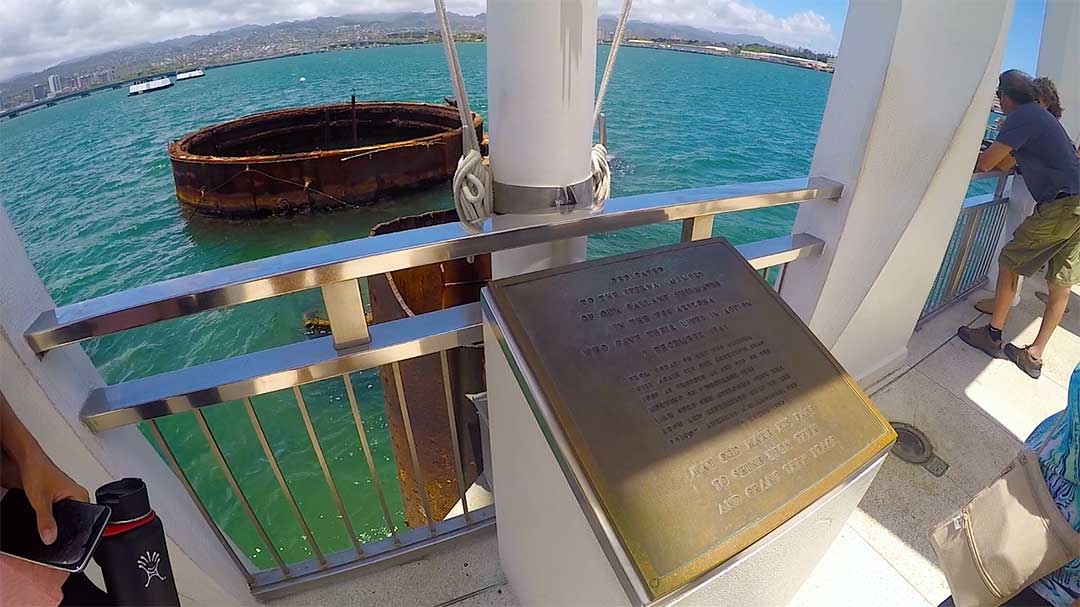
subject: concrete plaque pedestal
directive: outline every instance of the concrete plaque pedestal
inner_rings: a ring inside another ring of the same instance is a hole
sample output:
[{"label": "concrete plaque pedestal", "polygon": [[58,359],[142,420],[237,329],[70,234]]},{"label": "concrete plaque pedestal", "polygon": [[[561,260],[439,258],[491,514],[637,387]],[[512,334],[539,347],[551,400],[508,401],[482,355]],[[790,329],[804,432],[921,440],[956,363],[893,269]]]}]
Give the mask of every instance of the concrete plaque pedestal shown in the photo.
[{"label": "concrete plaque pedestal", "polygon": [[501,565],[523,605],[578,605],[785,605],[805,580],[868,488],[896,435],[824,349],[726,241],[715,240],[618,257],[498,281],[482,294],[492,452]]}]

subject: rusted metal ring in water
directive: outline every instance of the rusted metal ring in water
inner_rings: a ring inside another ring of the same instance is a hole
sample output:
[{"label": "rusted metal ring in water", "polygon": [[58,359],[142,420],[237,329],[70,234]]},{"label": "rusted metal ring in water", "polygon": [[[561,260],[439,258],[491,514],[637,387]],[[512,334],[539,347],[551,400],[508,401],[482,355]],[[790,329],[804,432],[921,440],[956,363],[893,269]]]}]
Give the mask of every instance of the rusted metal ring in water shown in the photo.
[{"label": "rusted metal ring in water", "polygon": [[[170,143],[168,148],[178,200],[182,206],[200,214],[237,217],[279,214],[284,199],[289,211],[356,206],[371,202],[379,196],[426,187],[451,178],[461,154],[461,128],[457,109],[447,106],[421,103],[373,102],[293,108],[266,112],[200,129]],[[478,138],[482,139],[483,119],[473,115]]]}]

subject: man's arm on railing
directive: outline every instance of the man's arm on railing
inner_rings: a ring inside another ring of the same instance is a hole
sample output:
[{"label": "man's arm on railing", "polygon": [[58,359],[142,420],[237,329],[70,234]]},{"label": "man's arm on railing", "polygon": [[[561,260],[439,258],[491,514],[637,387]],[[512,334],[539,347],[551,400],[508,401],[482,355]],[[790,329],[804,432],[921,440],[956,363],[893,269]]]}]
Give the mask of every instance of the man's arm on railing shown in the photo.
[{"label": "man's arm on railing", "polygon": [[998,141],[994,141],[985,151],[981,152],[977,160],[975,167],[976,172],[987,172],[997,170],[1008,171],[1015,165],[1015,161],[1011,155],[1012,147]]}]

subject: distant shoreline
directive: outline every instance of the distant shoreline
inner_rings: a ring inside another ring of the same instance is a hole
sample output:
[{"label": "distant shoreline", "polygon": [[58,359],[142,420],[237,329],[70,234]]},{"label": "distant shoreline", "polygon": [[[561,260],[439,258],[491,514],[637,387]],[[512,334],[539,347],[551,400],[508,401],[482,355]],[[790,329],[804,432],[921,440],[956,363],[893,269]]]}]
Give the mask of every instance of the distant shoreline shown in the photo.
[{"label": "distant shoreline", "polygon": [[[747,52],[732,52],[728,49],[715,45],[680,44],[651,41],[647,42],[625,41],[621,46],[628,47],[679,52],[686,53],[738,58],[782,65],[832,74],[833,70],[832,66],[824,63],[799,57],[769,53]],[[610,42],[604,41],[599,44],[610,46]]]},{"label": "distant shoreline", "polygon": [[[803,58],[756,53],[734,53],[716,46],[664,43],[653,41],[646,42],[625,41],[622,46],[636,48],[738,58],[788,66],[831,74],[829,70],[812,67],[803,64],[811,61]],[[402,46],[440,44],[433,40],[410,39],[408,40],[383,40],[347,46],[292,52],[205,65],[201,66],[203,70],[210,70],[286,58],[333,52]],[[20,114],[50,107],[58,103],[72,101],[96,93],[118,88],[131,82],[164,77],[174,77],[177,70],[169,70],[158,73],[137,76],[124,80],[108,83],[89,89],[73,92],[58,98],[51,98],[0,110],[0,119],[8,117],[16,117]],[[458,44],[486,43],[486,40],[459,40]],[[600,41],[597,45],[610,46],[610,41]]]}]

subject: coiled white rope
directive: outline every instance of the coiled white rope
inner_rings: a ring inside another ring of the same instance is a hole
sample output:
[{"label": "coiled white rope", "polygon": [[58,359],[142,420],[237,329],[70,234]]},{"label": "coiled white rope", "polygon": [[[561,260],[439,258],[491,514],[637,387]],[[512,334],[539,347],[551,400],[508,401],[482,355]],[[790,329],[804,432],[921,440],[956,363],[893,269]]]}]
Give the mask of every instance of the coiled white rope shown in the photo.
[{"label": "coiled white rope", "polygon": [[[607,89],[614,69],[617,54],[621,45],[633,0],[624,0],[623,8],[617,23],[595,104],[592,124],[595,125],[599,119]],[[611,174],[606,146],[598,143],[593,146],[591,156],[591,164],[593,187],[594,209],[599,208],[603,202],[610,198],[611,186]]]},{"label": "coiled white rope", "polygon": [[597,143],[592,147],[591,154],[591,167],[593,186],[593,198],[594,206],[610,198],[611,182],[611,176],[607,150],[604,145]]},{"label": "coiled white rope", "polygon": [[492,214],[491,194],[492,190],[492,175],[490,169],[484,164],[482,156],[478,150],[468,150],[459,160],[453,179],[453,187],[455,206],[461,221],[472,224],[481,222]]},{"label": "coiled white rope", "polygon": [[445,6],[444,0],[434,0],[436,16],[441,28],[443,44],[462,127],[462,156],[458,163],[453,180],[453,192],[455,207],[462,222],[472,226],[493,215],[492,192],[493,179],[489,166],[483,162],[456,49]]}]

